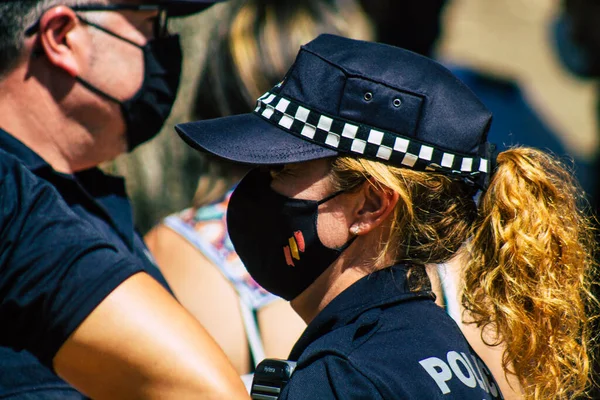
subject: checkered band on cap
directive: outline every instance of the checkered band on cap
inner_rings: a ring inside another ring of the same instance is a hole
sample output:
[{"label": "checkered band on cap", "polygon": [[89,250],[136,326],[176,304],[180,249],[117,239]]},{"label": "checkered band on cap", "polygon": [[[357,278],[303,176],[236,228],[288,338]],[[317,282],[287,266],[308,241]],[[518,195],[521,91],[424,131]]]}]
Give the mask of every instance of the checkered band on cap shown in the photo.
[{"label": "checkered band on cap", "polygon": [[347,153],[374,160],[418,170],[429,170],[449,174],[457,175],[477,182],[490,171],[488,159],[458,154],[441,149],[415,139],[341,118],[328,115],[311,109],[275,93],[268,92],[258,99],[254,113],[271,123],[292,134],[319,145],[334,149],[342,153]]}]

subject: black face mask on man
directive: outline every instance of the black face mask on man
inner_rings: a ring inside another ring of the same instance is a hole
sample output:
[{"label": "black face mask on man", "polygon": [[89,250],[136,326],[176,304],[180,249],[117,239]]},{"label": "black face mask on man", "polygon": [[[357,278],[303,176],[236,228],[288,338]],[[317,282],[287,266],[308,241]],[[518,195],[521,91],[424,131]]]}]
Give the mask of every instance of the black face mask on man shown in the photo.
[{"label": "black face mask on man", "polygon": [[356,238],[352,238],[341,247],[336,249],[329,248],[322,244],[317,232],[318,206],[332,199],[343,192],[337,192],[319,201],[295,199],[286,197],[277,193],[270,187],[271,179],[267,173],[255,169],[246,175],[232,194],[228,207],[227,216],[228,229],[233,244],[238,255],[255,281],[268,291],[287,300],[292,300],[308,287],[325,271]]},{"label": "black face mask on man", "polygon": [[126,123],[126,134],[129,152],[141,144],[151,139],[159,133],[170,113],[176,97],[180,81],[182,66],[182,52],[178,34],[151,40],[145,45],[141,46],[134,42],[80,17],[81,21],[116,38],[141,49],[144,56],[144,79],[140,88],[133,97],[125,101],[121,101],[99,89],[81,77],[76,78],[81,84],[90,90],[110,100],[120,104],[122,113]]}]

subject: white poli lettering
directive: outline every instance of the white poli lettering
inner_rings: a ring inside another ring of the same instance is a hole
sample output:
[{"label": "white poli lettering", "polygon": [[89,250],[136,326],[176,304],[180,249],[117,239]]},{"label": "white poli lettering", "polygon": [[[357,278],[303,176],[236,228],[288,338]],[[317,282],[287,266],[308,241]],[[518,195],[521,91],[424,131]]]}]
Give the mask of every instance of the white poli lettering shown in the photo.
[{"label": "white poli lettering", "polygon": [[443,394],[447,394],[451,392],[449,386],[445,383],[450,380],[453,376],[449,366],[442,360],[436,357],[431,357],[426,359],[419,361],[420,364],[433,379],[436,383]]},{"label": "white poli lettering", "polygon": [[465,353],[459,353],[455,351],[449,351],[446,356],[446,361],[437,357],[429,357],[418,362],[423,368],[436,383],[442,394],[447,394],[451,392],[448,382],[455,377],[465,386],[474,389],[478,386],[486,393],[491,393],[494,398],[498,396],[499,392],[486,366],[479,360],[473,356],[473,365]]},{"label": "white poli lettering", "polygon": [[[447,353],[447,359],[449,364],[451,368],[454,373],[465,386],[472,388],[476,388],[477,384],[474,372],[469,367],[466,360],[456,351],[451,351]],[[459,365],[458,366],[459,362],[467,372],[467,374],[465,374]]]}]

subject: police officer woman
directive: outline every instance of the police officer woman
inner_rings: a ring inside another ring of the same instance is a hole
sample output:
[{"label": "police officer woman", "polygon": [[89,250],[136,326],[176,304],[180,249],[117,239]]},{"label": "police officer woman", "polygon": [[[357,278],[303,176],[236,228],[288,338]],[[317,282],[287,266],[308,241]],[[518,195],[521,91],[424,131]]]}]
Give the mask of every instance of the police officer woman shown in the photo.
[{"label": "police officer woman", "polygon": [[179,125],[176,130],[192,146],[230,160],[259,166],[246,175],[233,193],[228,210],[229,232],[237,252],[255,280],[268,290],[288,300],[309,325],[289,355],[298,365],[280,398],[409,399],[491,399],[503,397],[488,369],[469,345],[454,322],[433,301],[425,266],[466,254],[464,303],[467,311],[465,319],[480,326],[488,339],[503,346],[503,369],[517,378],[526,399],[572,398],[584,391],[588,382],[588,321],[584,309],[589,300],[587,274],[592,265],[592,238],[588,220],[577,208],[576,188],[568,173],[551,157],[538,150],[517,147],[497,155],[486,139],[492,116],[477,98],[446,69],[429,59],[398,48],[324,34],[302,48],[283,82],[261,97],[254,113]]}]

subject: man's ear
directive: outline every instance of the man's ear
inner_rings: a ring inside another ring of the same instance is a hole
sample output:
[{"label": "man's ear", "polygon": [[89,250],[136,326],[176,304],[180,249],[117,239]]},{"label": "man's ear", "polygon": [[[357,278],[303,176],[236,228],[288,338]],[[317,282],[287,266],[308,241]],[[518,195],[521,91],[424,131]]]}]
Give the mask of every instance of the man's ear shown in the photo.
[{"label": "man's ear", "polygon": [[75,12],[66,6],[57,6],[47,11],[41,18],[39,24],[39,34],[41,47],[47,58],[50,63],[62,69],[70,75],[74,77],[80,75],[80,68],[78,58],[74,50],[78,48],[75,43],[81,34],[82,30],[75,29],[82,26]]},{"label": "man's ear", "polygon": [[368,181],[362,184],[360,191],[361,197],[361,204],[356,209],[354,217],[354,221],[349,230],[356,235],[363,235],[373,230],[382,224],[394,210],[399,200],[399,194],[391,189],[385,187],[377,186]]}]

